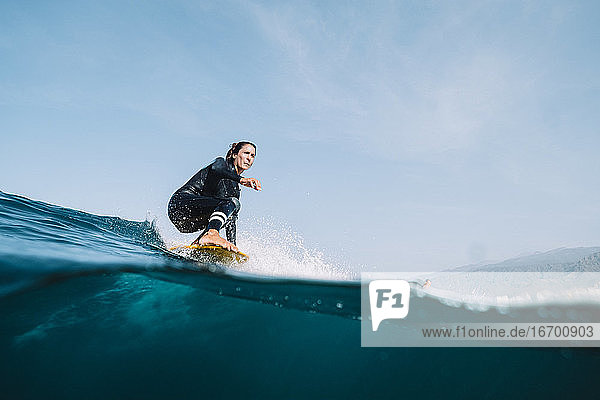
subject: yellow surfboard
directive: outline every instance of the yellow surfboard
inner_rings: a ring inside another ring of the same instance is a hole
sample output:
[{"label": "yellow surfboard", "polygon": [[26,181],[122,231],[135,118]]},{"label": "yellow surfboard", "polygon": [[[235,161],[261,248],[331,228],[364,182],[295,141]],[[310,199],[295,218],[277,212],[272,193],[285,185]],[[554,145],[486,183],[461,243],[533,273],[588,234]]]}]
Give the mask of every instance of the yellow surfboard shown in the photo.
[{"label": "yellow surfboard", "polygon": [[197,261],[204,262],[210,262],[220,264],[232,264],[236,263],[240,264],[249,260],[249,257],[245,254],[240,252],[236,253],[219,246],[209,245],[204,246],[192,245],[185,245],[181,246],[177,246],[169,249]]}]

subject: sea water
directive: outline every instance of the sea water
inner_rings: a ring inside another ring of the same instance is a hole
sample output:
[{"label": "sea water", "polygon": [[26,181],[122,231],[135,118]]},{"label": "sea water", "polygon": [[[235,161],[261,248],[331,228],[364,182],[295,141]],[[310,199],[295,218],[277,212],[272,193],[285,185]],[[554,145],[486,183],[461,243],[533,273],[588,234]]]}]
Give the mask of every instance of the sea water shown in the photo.
[{"label": "sea water", "polygon": [[[234,271],[172,256],[164,250],[168,247],[151,221],[137,222],[114,217],[99,216],[0,192],[0,398],[12,399],[31,398],[89,399],[124,398],[154,399],[163,398],[482,398],[533,397],[556,398],[595,394],[600,355],[597,349],[517,348],[360,348],[360,282],[350,272],[326,264],[318,257],[290,252],[264,254],[246,238],[254,263]],[[429,313],[442,315],[457,305],[430,300]],[[282,257],[291,260],[282,265]],[[478,312],[476,308],[462,312]],[[294,261],[294,268],[285,267]]]}]

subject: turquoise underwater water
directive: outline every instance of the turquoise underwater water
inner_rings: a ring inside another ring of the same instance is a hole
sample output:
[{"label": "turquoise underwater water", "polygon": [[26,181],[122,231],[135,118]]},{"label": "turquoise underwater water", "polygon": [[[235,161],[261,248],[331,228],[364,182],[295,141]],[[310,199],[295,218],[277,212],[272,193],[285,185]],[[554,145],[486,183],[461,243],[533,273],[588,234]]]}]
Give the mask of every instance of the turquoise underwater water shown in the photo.
[{"label": "turquoise underwater water", "polygon": [[[360,283],[280,279],[246,275],[168,255],[153,223],[98,216],[0,192],[0,398],[13,399],[44,398],[77,399],[129,398],[134,399],[187,398],[505,398],[553,398],[597,396],[600,353],[595,348],[571,349],[549,348],[360,348]],[[441,304],[435,312],[444,313]]]}]

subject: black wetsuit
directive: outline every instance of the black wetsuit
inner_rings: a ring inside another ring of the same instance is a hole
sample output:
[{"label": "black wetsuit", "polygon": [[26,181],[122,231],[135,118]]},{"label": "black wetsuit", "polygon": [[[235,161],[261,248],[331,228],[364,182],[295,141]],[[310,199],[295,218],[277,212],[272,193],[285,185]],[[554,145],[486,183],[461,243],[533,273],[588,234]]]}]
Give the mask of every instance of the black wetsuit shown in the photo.
[{"label": "black wetsuit", "polygon": [[215,229],[219,230],[225,225],[227,240],[236,244],[236,221],[240,206],[239,198],[240,194],[239,184],[241,176],[236,173],[235,168],[231,162],[227,162],[224,158],[219,157],[212,163],[198,172],[184,185],[173,194],[168,205],[168,214],[170,219],[180,232],[189,233],[201,230]]}]

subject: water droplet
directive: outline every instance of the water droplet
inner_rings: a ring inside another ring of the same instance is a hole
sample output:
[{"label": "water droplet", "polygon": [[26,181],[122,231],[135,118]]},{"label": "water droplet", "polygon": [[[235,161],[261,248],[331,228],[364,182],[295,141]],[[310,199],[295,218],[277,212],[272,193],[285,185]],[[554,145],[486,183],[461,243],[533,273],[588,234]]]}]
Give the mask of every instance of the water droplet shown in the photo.
[{"label": "water droplet", "polygon": [[241,291],[241,287],[236,287],[235,290],[236,292],[240,292]]},{"label": "water droplet", "polygon": [[342,302],[338,302],[336,305],[336,306],[338,309],[342,309],[343,308],[343,304]]},{"label": "water droplet", "polygon": [[284,300],[286,301],[289,300],[289,296],[285,295],[287,296],[284,296]]},{"label": "water droplet", "polygon": [[322,304],[322,300],[320,299],[318,299],[317,302],[317,304],[321,305]]},{"label": "water droplet", "polygon": [[217,293],[219,296],[223,295],[223,291],[220,287],[217,292]]}]

